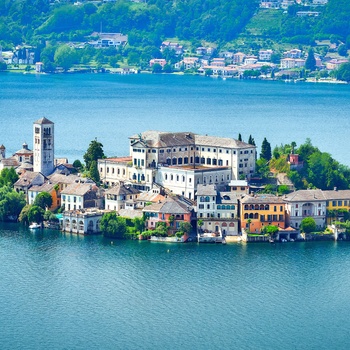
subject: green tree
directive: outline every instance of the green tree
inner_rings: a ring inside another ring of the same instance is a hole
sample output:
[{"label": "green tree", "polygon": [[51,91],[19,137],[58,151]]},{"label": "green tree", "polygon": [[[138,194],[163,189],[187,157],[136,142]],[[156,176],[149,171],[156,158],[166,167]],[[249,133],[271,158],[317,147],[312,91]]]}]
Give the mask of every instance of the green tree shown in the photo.
[{"label": "green tree", "polygon": [[350,82],[350,61],[349,63],[345,63],[341,65],[337,71],[335,73],[337,79],[343,81]]},{"label": "green tree", "polygon": [[82,171],[83,167],[83,165],[80,160],[75,160],[73,163],[73,167],[78,171]]},{"label": "green tree", "polygon": [[200,228],[200,232],[202,229],[203,224],[204,226],[204,221],[201,219],[200,218],[197,222],[197,226]]},{"label": "green tree", "polygon": [[180,222],[179,227],[180,231],[181,231],[188,234],[191,232],[192,228],[191,224],[188,222]]},{"label": "green tree", "polygon": [[38,206],[44,210],[49,208],[52,206],[52,202],[53,202],[51,194],[47,192],[40,192],[36,197],[33,204],[34,206]]},{"label": "green tree", "polygon": [[63,45],[58,47],[54,55],[54,61],[57,66],[61,67],[66,71],[72,67],[76,60],[76,55],[75,50],[66,45]]},{"label": "green tree", "polygon": [[25,197],[23,193],[19,193],[13,190],[10,186],[6,185],[0,188],[0,221],[17,220],[20,213],[22,209],[26,204]]},{"label": "green tree", "polygon": [[339,55],[345,57],[348,55],[347,48],[348,47],[344,44],[340,45],[339,44],[338,51],[337,49]]},{"label": "green tree", "polygon": [[263,235],[264,234],[268,234],[272,239],[274,239],[279,231],[279,228],[277,226],[273,225],[267,225],[269,226],[264,226],[262,230]]},{"label": "green tree", "polygon": [[238,141],[242,141],[242,137],[240,132],[238,135]]},{"label": "green tree", "polygon": [[33,205],[31,205],[29,210],[28,211],[27,215],[28,219],[28,222],[31,223],[33,222],[40,223],[43,221],[44,211],[41,207]]},{"label": "green tree", "polygon": [[160,73],[162,72],[162,66],[160,64],[156,63],[152,66],[152,73],[157,73],[155,74]]},{"label": "green tree", "polygon": [[28,204],[24,206],[21,211],[18,219],[21,223],[25,224],[29,224],[28,213],[31,207],[32,206]]},{"label": "green tree", "polygon": [[100,176],[98,170],[98,166],[96,161],[92,161],[89,171],[89,176],[94,182],[99,183],[100,181]]},{"label": "green tree", "polygon": [[0,173],[0,187],[6,185],[13,186],[13,185],[18,179],[19,178],[14,168],[13,167],[11,168],[4,168]]},{"label": "green tree", "polygon": [[312,48],[310,48],[308,52],[308,55],[305,64],[305,68],[311,71],[314,71],[316,68],[316,60],[314,54],[314,52]]},{"label": "green tree", "polygon": [[103,149],[103,145],[95,139],[96,140],[91,141],[89,146],[86,152],[83,157],[86,165],[86,169],[90,170],[92,162],[95,161],[97,164],[97,160],[105,158],[105,155]]},{"label": "green tree", "polygon": [[306,233],[310,233],[315,231],[316,229],[316,224],[315,220],[311,217],[305,217],[301,222],[300,227],[302,231],[302,232]]},{"label": "green tree", "polygon": [[271,150],[271,146],[269,142],[267,141],[266,137],[265,137],[262,143],[261,151],[260,156],[260,158],[262,158],[268,161],[272,158]]},{"label": "green tree", "polygon": [[0,61],[0,71],[4,71],[7,70],[7,64],[4,62]]},{"label": "green tree", "polygon": [[290,191],[288,186],[286,185],[279,185],[277,189],[277,191],[279,195],[283,195],[289,193]]},{"label": "green tree", "polygon": [[109,213],[105,213],[101,219],[100,224],[101,231],[102,231],[104,236],[107,237],[112,238],[121,239],[125,238],[125,235],[127,231],[127,228],[125,218],[121,218],[120,216],[117,216],[115,212],[111,212]]},{"label": "green tree", "polygon": [[256,146],[254,145],[256,145],[255,142],[254,138],[250,135],[249,134],[248,144]]}]

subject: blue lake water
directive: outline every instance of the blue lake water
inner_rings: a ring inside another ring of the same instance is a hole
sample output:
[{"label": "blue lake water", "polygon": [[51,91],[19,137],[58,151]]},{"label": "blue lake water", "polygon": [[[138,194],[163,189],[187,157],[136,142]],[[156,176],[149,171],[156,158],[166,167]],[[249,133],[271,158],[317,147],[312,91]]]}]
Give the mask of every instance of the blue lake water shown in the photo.
[{"label": "blue lake water", "polygon": [[199,245],[194,243],[179,245],[146,242],[112,241],[98,237],[79,237],[52,231],[33,233],[20,228],[16,225],[2,224],[0,228],[0,339],[1,349],[348,349],[350,345],[349,331],[347,325],[350,312],[350,276],[348,267],[350,263],[349,243],[343,242],[231,245]]},{"label": "blue lake water", "polygon": [[[348,322],[350,311],[350,247],[348,242],[230,245],[168,245],[145,242],[110,241],[99,237],[79,237],[52,231],[33,233],[13,224],[0,224],[0,349],[203,349],[350,349]],[[350,85],[290,84],[272,82],[223,80],[188,76],[49,75],[43,76],[0,74],[0,142],[6,146],[9,155],[19,149],[24,140],[32,147],[32,122],[44,115],[55,122],[56,157],[81,158],[90,141],[96,137],[101,141],[108,156],[128,154],[128,136],[149,129],[176,131],[186,130],[220,136],[236,137],[240,131],[246,141],[251,133],[259,146],[265,135],[272,145],[294,141],[300,144],[309,136],[313,143],[349,166],[349,137]]]},{"label": "blue lake water", "polygon": [[259,147],[266,136],[273,147],[278,144],[295,141],[300,144],[310,137],[314,145],[330,153],[338,160],[346,165],[350,165],[348,154],[349,146],[348,138],[350,133],[350,85],[320,84],[225,80],[191,76],[157,75],[100,75],[96,74],[78,75],[42,75],[0,74],[0,144],[4,143],[10,155],[21,147],[24,140],[32,148],[32,122],[43,116],[55,122],[56,157],[68,157],[70,161],[81,159],[90,141],[96,137],[102,142],[107,156],[128,155],[128,137],[148,129],[171,131],[191,131],[203,134],[237,138],[240,132],[246,142],[251,133]]}]

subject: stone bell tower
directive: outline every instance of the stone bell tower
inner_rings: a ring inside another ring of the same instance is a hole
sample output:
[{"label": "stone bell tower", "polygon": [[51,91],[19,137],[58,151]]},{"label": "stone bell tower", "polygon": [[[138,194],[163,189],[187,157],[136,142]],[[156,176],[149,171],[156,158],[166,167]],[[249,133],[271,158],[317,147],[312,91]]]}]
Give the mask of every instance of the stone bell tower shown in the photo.
[{"label": "stone bell tower", "polygon": [[54,169],[54,123],[49,120],[45,118],[41,118],[33,123],[33,142],[34,162],[33,167],[35,172],[40,172],[46,176],[52,173]]}]

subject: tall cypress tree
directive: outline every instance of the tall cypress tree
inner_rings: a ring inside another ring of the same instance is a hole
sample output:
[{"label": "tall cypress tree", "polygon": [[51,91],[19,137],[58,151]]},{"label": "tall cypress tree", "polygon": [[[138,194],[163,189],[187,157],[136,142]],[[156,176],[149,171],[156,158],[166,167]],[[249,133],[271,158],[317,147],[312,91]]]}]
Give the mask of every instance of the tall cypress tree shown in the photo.
[{"label": "tall cypress tree", "polygon": [[238,136],[238,141],[242,141],[242,137],[240,132]]},{"label": "tall cypress tree", "polygon": [[262,143],[261,151],[260,156],[260,158],[262,158],[268,161],[270,160],[272,156],[271,151],[271,146],[269,142],[267,141],[266,137],[265,137]]},{"label": "tall cypress tree", "polygon": [[314,54],[314,52],[312,48],[311,47],[308,53],[308,56],[305,63],[305,68],[311,70],[309,71],[314,71],[316,68],[316,60]]}]

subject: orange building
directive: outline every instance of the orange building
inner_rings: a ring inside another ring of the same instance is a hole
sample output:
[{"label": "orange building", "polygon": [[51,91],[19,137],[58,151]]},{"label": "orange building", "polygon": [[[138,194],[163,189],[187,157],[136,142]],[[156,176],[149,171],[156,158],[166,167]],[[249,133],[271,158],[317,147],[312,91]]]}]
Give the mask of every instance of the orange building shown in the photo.
[{"label": "orange building", "polygon": [[264,226],[273,225],[277,226],[283,229],[286,227],[285,220],[286,217],[285,212],[285,204],[282,198],[273,195],[266,194],[262,195],[257,195],[253,196],[249,195],[244,196],[241,201],[241,227],[252,232],[259,233]]},{"label": "orange building", "polygon": [[143,211],[148,218],[147,223],[147,229],[155,229],[157,222],[165,222],[169,228],[169,233],[173,233],[179,230],[181,222],[186,222],[191,223],[191,211],[186,204],[172,198],[167,198],[163,201],[160,201],[157,203],[146,206]]}]

